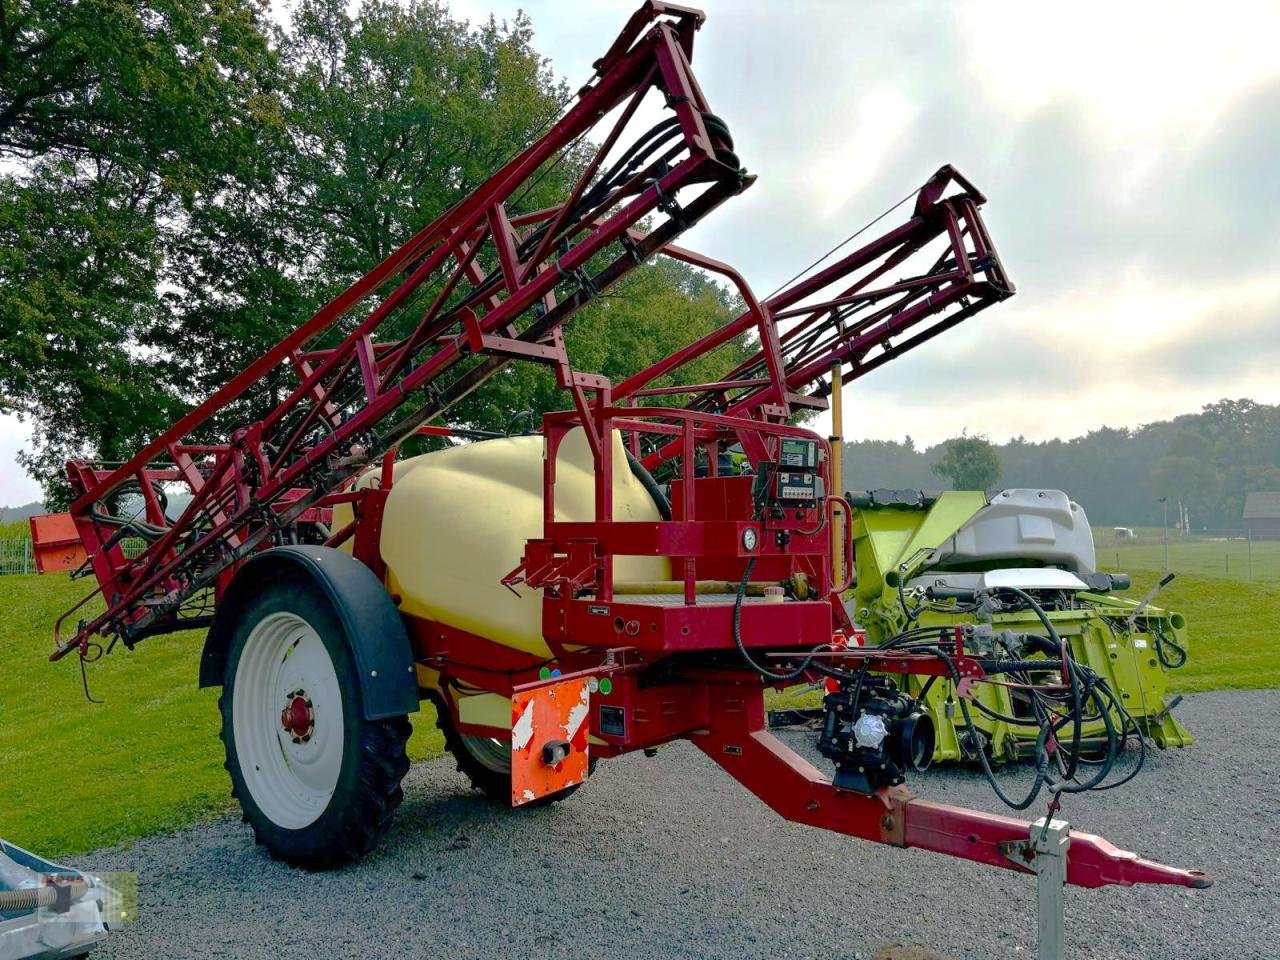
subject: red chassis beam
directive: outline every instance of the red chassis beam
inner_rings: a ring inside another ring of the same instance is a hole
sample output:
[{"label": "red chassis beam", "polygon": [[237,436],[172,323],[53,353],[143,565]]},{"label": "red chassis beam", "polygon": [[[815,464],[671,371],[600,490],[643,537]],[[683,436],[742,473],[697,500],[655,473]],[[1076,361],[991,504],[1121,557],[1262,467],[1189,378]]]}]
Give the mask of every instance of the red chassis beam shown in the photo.
[{"label": "red chassis beam", "polygon": [[[1013,818],[935,803],[914,797],[905,787],[886,788],[871,796],[835,788],[831,780],[766,729],[762,686],[756,675],[743,672],[741,680],[707,681],[709,727],[688,739],[784,819],[868,840],[904,847],[914,847],[1003,868],[1031,872],[1024,855],[1030,824]],[[1112,885],[1163,884],[1202,888],[1211,886],[1211,879],[1200,871],[1175,868],[1137,857],[1097,836],[1073,831],[1067,861],[1067,882],[1084,888]]]},{"label": "red chassis beam", "polygon": [[[610,650],[604,667],[583,666],[582,654],[569,660],[566,670],[613,679],[612,688],[592,698],[592,736],[603,745],[591,750],[607,757],[687,739],[786,820],[870,841],[924,850],[1029,874],[1034,854],[1028,843],[1031,824],[1014,818],[919,799],[904,786],[885,788],[872,795],[837,789],[832,780],[765,727],[764,685],[756,673],[735,669],[686,669],[660,685],[643,682],[643,659],[632,649]],[[1092,888],[1114,885],[1157,884],[1205,888],[1213,882],[1204,872],[1172,867],[1136,856],[1093,834],[1073,830],[1067,861],[1067,883]],[[473,656],[471,642],[490,643],[416,620],[418,650],[424,664],[509,697],[514,689],[556,684],[560,679],[534,680],[537,662],[512,660],[502,675],[489,668],[472,673],[464,663]],[[902,672],[929,672],[924,656],[900,655]],[[605,708],[627,717],[625,732],[605,728],[602,718]],[[504,728],[467,727],[466,732],[482,736],[507,737]],[[457,715],[457,703],[450,697],[444,707]],[[877,669],[894,669],[893,665],[877,662]]]}]

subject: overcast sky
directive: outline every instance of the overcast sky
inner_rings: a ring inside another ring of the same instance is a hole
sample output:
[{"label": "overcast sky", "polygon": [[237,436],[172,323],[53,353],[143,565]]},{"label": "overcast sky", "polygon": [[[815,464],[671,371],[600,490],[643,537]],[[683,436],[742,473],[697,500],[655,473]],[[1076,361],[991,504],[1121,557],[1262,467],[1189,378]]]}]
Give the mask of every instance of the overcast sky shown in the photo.
[{"label": "overcast sky", "polygon": [[[850,387],[846,417],[849,436],[937,441],[966,429],[994,438],[1074,436],[1101,425],[1135,425],[1191,411],[1224,396],[1280,403],[1280,3],[1269,3],[843,3],[705,0],[708,18],[695,47],[694,68],[712,107],[733,130],[738,156],[759,181],[705,220],[682,241],[739,266],[760,294],[768,291],[950,161],[989,196],[985,217],[1019,294]],[[634,1],[453,0],[454,11],[473,20],[529,12],[539,49],[577,88],[638,3]],[[39,492],[12,461],[27,432],[10,418],[0,417],[0,504],[26,502]]]}]

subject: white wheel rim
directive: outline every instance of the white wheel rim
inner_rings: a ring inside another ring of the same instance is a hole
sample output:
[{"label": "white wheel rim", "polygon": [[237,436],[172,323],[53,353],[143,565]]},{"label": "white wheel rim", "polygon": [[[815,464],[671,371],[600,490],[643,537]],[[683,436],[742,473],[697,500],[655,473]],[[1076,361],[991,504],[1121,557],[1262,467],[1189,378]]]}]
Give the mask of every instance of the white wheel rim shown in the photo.
[{"label": "white wheel rim", "polygon": [[[286,829],[301,829],[316,821],[329,806],[341,771],[344,743],[343,702],[335,668],[321,637],[306,620],[290,612],[275,612],[265,617],[252,628],[235,673],[232,706],[233,735],[241,774],[256,806],[275,824]],[[293,727],[285,726],[285,710],[294,709],[287,716]],[[309,730],[300,721],[303,716],[309,720]]]}]

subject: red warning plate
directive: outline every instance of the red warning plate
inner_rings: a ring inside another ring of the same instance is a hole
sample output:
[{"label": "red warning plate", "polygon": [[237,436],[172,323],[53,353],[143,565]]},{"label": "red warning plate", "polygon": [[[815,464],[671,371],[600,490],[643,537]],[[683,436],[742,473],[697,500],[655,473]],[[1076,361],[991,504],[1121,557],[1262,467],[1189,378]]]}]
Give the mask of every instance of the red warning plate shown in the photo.
[{"label": "red warning plate", "polygon": [[70,513],[35,515],[29,519],[36,570],[41,574],[74,570],[82,564],[87,556]]},{"label": "red warning plate", "polygon": [[558,682],[543,684],[515,691],[512,698],[512,806],[519,806],[583,782],[588,770],[589,697],[589,677],[577,677]]}]

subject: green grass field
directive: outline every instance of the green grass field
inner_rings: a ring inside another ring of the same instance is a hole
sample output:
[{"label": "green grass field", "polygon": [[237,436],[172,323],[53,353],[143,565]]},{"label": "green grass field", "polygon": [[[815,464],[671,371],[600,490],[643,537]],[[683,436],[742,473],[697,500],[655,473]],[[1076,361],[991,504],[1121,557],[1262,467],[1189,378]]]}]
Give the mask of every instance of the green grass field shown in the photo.
[{"label": "green grass field", "polygon": [[[191,632],[149,639],[130,652],[122,647],[88,668],[90,690],[103,704],[86,702],[74,656],[54,665],[48,662],[55,619],[92,589],[92,580],[69,581],[64,575],[39,576],[0,576],[0,809],[0,837],[49,856],[64,856],[185,825],[227,809],[231,803],[218,731],[217,691],[197,689],[197,670],[202,634]],[[412,719],[417,730],[409,744],[415,760],[440,753],[441,743],[429,707]]]},{"label": "green grass field", "polygon": [[[1182,538],[1171,530],[1169,538],[1169,568],[1177,574],[1198,574],[1228,579],[1280,582],[1280,540],[1250,542],[1238,536],[1214,536],[1198,535]],[[1161,528],[1135,528],[1137,540],[1117,540],[1112,528],[1095,527],[1093,531],[1099,565],[1107,569],[1164,571],[1164,542]]]},{"label": "green grass field", "polygon": [[[1183,693],[1220,689],[1280,687],[1280,635],[1275,626],[1280,617],[1280,583],[1254,583],[1190,574],[1179,574],[1155,601],[1156,605],[1183,613],[1187,617],[1190,643],[1188,664],[1170,675],[1170,690]],[[1158,581],[1162,573],[1130,569],[1134,584],[1127,596],[1139,599]]]},{"label": "green grass field", "polygon": [[30,539],[30,530],[28,522],[24,520],[7,523],[0,523],[0,540],[7,539]]},{"label": "green grass field", "polygon": [[[91,690],[103,704],[85,702],[75,659],[49,664],[53,621],[90,589],[87,581],[71,582],[59,576],[0,576],[0,833],[0,837],[57,858],[189,824],[228,809],[231,803],[218,735],[217,692],[195,686],[201,635],[188,633],[149,639],[132,652],[121,649],[88,668]],[[1280,582],[1253,582],[1190,573],[1180,574],[1157,602],[1187,615],[1192,643],[1188,666],[1172,674],[1172,688],[1180,692],[1280,686],[1280,644],[1274,624],[1280,617]],[[428,710],[413,718],[417,731],[409,746],[415,760],[438,754],[441,744]],[[1121,557],[1135,581],[1131,596],[1140,596],[1161,576],[1162,552],[1153,570],[1132,563],[1149,555],[1136,552]],[[1105,549],[1099,557],[1108,566]]]},{"label": "green grass field", "polygon": [[[1171,532],[1169,542],[1169,568],[1176,578],[1154,603],[1183,613],[1188,619],[1192,647],[1189,664],[1171,675],[1171,688],[1182,693],[1227,688],[1280,687],[1280,643],[1274,625],[1280,618],[1280,541],[1256,541],[1198,536],[1182,539]],[[1140,599],[1163,576],[1165,552],[1162,531],[1158,528],[1136,528],[1137,541],[1117,541],[1111,528],[1094,528],[1099,567],[1131,573],[1134,582],[1129,596]]]}]

